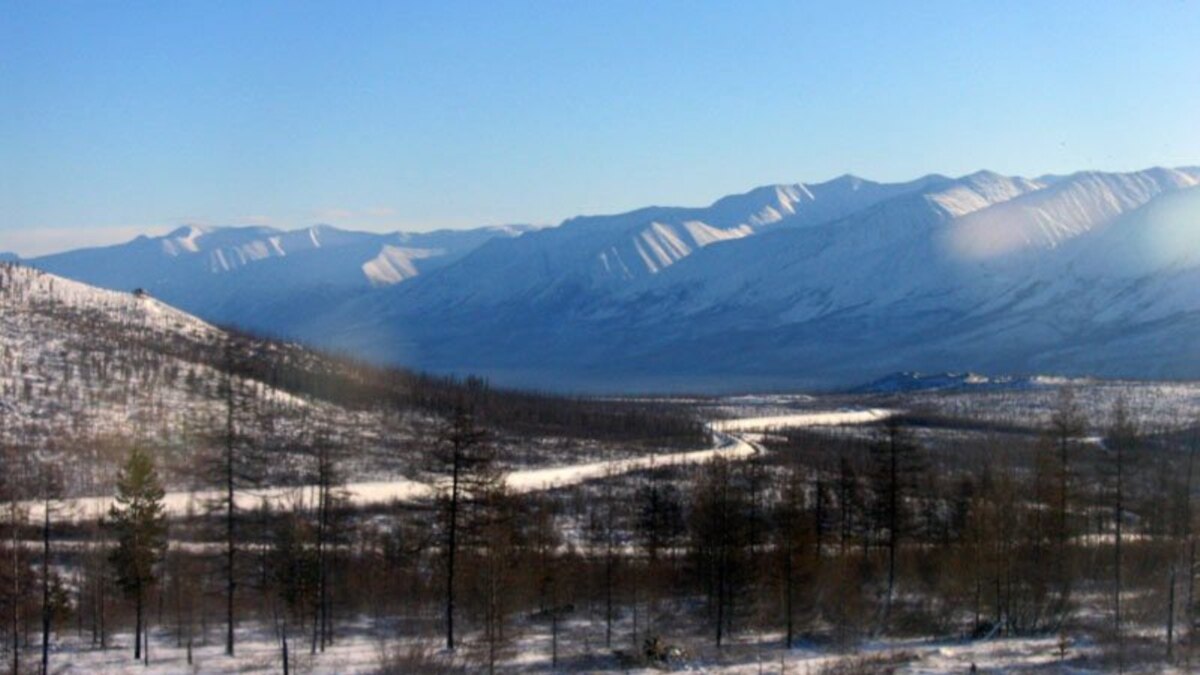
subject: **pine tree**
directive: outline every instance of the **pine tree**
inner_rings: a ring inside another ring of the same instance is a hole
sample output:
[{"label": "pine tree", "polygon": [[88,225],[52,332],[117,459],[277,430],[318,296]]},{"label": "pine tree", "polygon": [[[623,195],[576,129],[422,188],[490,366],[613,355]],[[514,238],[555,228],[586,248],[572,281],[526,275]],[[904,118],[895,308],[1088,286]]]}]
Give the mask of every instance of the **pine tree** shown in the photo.
[{"label": "pine tree", "polygon": [[135,602],[136,618],[134,656],[136,660],[141,658],[145,593],[156,581],[156,566],[165,553],[167,529],[166,517],[163,503],[164,493],[151,458],[141,449],[135,446],[118,476],[116,502],[110,509],[110,522],[117,544],[110,557],[115,571],[118,585],[127,596]]}]

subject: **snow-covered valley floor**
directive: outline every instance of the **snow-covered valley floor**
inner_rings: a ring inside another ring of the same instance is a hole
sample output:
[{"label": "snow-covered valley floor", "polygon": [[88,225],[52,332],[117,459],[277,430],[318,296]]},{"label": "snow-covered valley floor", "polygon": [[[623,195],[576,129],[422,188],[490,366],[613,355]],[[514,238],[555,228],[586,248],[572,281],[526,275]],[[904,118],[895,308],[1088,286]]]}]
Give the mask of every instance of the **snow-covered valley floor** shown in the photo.
[{"label": "snow-covered valley floor", "polygon": [[[885,416],[886,412],[870,411],[835,411],[811,413],[782,417],[724,420],[713,424],[716,445],[712,448],[568,465],[513,471],[506,475],[507,485],[515,492],[523,493],[564,487],[607,476],[627,473],[654,467],[701,463],[716,457],[735,459],[749,456],[760,450],[754,443],[730,432],[759,429],[870,423]],[[355,506],[361,507],[428,498],[435,494],[436,484],[409,479],[349,483],[345,488],[348,500]],[[111,496],[59,500],[51,503],[51,517],[61,521],[93,519],[104,514],[112,503]],[[236,497],[240,508],[255,508],[265,501],[276,504],[310,497],[315,488],[311,486],[265,488],[239,492]],[[170,515],[181,516],[221,497],[212,491],[168,492],[163,501]],[[40,521],[45,507],[40,503],[32,502],[27,505],[33,518]]]},{"label": "snow-covered valley floor", "polygon": [[[845,673],[890,673],[920,675],[947,675],[957,673],[1111,673],[1100,647],[1091,642],[1071,643],[1063,651],[1057,637],[1005,638],[978,640],[912,639],[876,640],[845,649],[802,644],[786,650],[779,634],[744,634],[720,649],[695,637],[678,642],[688,656],[672,670],[684,672],[752,675],[760,673],[810,675]],[[189,666],[187,648],[166,631],[156,631],[151,638],[149,664],[134,662],[128,634],[115,635],[105,651],[73,637],[54,647],[50,660],[52,673],[142,673],[153,675],[184,673],[281,673],[281,644],[277,632],[262,625],[239,628],[236,656],[226,657],[217,629],[206,642],[197,637]],[[435,635],[414,636],[347,626],[324,653],[313,654],[302,629],[289,636],[291,672],[348,675],[415,672],[487,672],[485,655],[469,640],[453,655],[445,651]],[[569,621],[559,636],[557,668],[552,665],[553,644],[546,626],[518,628],[502,651],[504,658],[496,671],[506,673],[631,673],[649,675],[662,670],[625,664],[618,653],[632,651],[630,644],[603,645],[603,624]],[[1161,664],[1149,671],[1130,661],[1126,672],[1186,673],[1186,665],[1163,671]]]}]

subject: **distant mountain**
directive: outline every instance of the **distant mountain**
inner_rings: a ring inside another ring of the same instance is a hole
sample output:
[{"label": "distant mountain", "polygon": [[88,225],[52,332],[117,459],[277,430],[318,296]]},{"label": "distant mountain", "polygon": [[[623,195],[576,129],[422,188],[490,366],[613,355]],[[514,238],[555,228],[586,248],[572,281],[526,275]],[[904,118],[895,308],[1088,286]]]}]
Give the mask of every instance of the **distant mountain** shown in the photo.
[{"label": "distant mountain", "polygon": [[[376,360],[447,372],[478,372],[506,384],[597,391],[786,389],[847,386],[899,371],[1092,374],[1131,377],[1200,377],[1200,359],[1192,346],[1200,321],[1200,169],[1155,169],[1130,173],[1082,173],[1026,179],[984,171],[957,178],[933,175],[906,183],[882,184],[847,176],[823,183],[765,186],[697,208],[651,207],[617,215],[580,217],[517,237],[495,236],[471,249],[422,268],[420,258],[405,257],[388,266],[403,283],[361,282],[338,293],[266,301],[252,314],[262,328]],[[183,305],[205,317],[221,317],[220,304],[205,296]],[[255,277],[224,274],[238,283],[228,293],[270,298],[246,283]],[[281,275],[255,283],[289,287],[302,282]],[[228,267],[250,266],[226,252]],[[404,260],[419,270],[407,276]]]},{"label": "distant mountain", "polygon": [[20,259],[15,253],[6,252],[0,252],[0,262],[14,262]]},{"label": "distant mountain", "polygon": [[706,208],[650,207],[622,214],[571,218],[557,227],[531,232],[518,239],[494,239],[431,278],[395,294],[407,296],[404,302],[431,308],[463,304],[481,309],[510,302],[551,302],[562,295],[573,301],[578,293],[602,295],[641,279],[654,277],[696,252],[714,244],[749,238],[766,232],[813,227],[842,218],[886,200],[949,180],[939,176],[929,176],[909,183],[879,184],[848,175],[825,183],[766,186],[720,199]]},{"label": "distant mountain", "polygon": [[182,227],[162,237],[140,237],[126,244],[65,252],[25,261],[41,269],[93,285],[116,290],[145,289],[172,304],[215,321],[233,323],[271,332],[286,318],[373,288],[395,285],[452,262],[492,238],[517,236],[531,228],[524,225],[430,232],[381,234],[341,230],[325,224],[288,232],[267,227]]}]

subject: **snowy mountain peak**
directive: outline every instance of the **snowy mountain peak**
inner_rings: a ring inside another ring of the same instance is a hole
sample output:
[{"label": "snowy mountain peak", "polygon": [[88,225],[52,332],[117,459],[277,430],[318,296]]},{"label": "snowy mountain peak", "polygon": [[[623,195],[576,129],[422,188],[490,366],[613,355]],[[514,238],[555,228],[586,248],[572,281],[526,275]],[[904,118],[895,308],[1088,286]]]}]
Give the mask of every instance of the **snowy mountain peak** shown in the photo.
[{"label": "snowy mountain peak", "polygon": [[788,216],[796,214],[798,205],[816,200],[814,196],[804,184],[778,184],[759,187],[742,194],[726,196],[713,203],[709,208],[711,224],[720,227],[736,227],[747,225],[758,227],[776,223]]},{"label": "snowy mountain peak", "polygon": [[73,251],[32,259],[30,265],[100,287],[122,291],[143,288],[174,305],[224,323],[263,328],[272,332],[291,315],[313,310],[312,302],[331,301],[375,288],[403,283],[455,261],[490,240],[514,238],[527,229],[519,226],[429,232],[381,234],[343,230],[324,223],[292,231],[263,226],[216,227],[184,226],[158,238],[141,237],[122,245]]},{"label": "snowy mountain peak", "polygon": [[192,225],[188,225],[176,229],[161,239],[162,250],[167,256],[176,256],[188,253],[200,253],[199,239],[209,233],[210,229]]},{"label": "snowy mountain peak", "polygon": [[163,239],[182,239],[195,238],[211,232],[214,228],[193,224],[187,224],[179,227],[164,236]]},{"label": "snowy mountain peak", "polygon": [[1082,172],[1056,180],[1043,189],[1036,189],[967,213],[955,225],[949,244],[952,250],[965,257],[973,259],[990,259],[1030,249],[1052,249],[1091,230],[1103,227],[1118,218],[1144,205],[1164,193],[1195,186],[1197,179],[1176,170],[1156,168],[1129,174]]},{"label": "snowy mountain peak", "polygon": [[953,218],[958,218],[1039,189],[1043,186],[1037,182],[1018,177],[1007,177],[988,171],[980,171],[954,181],[944,189],[934,192],[928,198],[949,216]]},{"label": "snowy mountain peak", "polygon": [[827,181],[820,185],[841,185],[853,189],[858,189],[863,185],[869,181],[851,173],[845,173]]},{"label": "snowy mountain peak", "polygon": [[509,384],[595,388],[677,387],[698,389],[846,385],[895,371],[1020,373],[1045,372],[1200,376],[1191,346],[1200,307],[1200,171],[1154,168],[1132,173],[1084,172],[1027,179],[982,170],[956,179],[933,174],[906,183],[880,183],[848,175],[821,183],[775,183],[718,199],[705,207],[649,207],[619,214],[577,217],[545,229],[509,228],[379,235],[319,226],[292,231],[251,228],[176,231],[167,237],[177,253],[166,255],[159,239],[38,259],[38,266],[115,289],[147,288],[157,297],[213,320],[299,338],[373,358],[444,372],[479,372]]}]

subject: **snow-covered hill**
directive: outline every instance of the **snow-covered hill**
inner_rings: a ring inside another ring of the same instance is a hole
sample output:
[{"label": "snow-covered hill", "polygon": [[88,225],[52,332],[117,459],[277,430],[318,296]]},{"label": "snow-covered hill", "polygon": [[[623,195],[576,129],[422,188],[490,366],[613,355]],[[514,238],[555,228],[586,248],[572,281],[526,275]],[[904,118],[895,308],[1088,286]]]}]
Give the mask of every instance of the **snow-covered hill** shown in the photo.
[{"label": "snow-covered hill", "polygon": [[690,414],[657,405],[560,399],[432,378],[401,370],[375,368],[289,343],[228,332],[172,307],[147,293],[102,290],[18,264],[0,263],[0,453],[15,449],[18,457],[42,458],[62,467],[66,491],[69,496],[110,495],[113,473],[134,442],[153,450],[173,493],[212,487],[203,480],[205,459],[221,452],[231,428],[238,448],[252,453],[261,487],[291,485],[310,478],[313,444],[331,444],[339,450],[339,472],[350,482],[388,483],[407,480],[429,469],[429,448],[448,409],[469,400],[505,468],[527,470],[574,463],[703,448],[709,435]]},{"label": "snow-covered hill", "polygon": [[141,287],[172,304],[218,322],[244,325],[268,331],[297,311],[309,312],[324,299],[330,301],[374,288],[397,284],[456,260],[490,239],[516,237],[530,228],[523,226],[486,227],[468,230],[381,234],[341,230],[325,224],[291,231],[259,226],[218,228],[186,226],[160,237],[140,237],[126,244],[65,252],[25,261],[40,269],[104,288],[123,291]]},{"label": "snow-covered hill", "polygon": [[[154,448],[171,487],[194,488],[201,458],[226,419],[226,387],[232,386],[238,409],[238,435],[258,440],[271,455],[263,478],[291,471],[294,481],[302,437],[318,424],[346,438],[372,423],[372,438],[358,437],[364,451],[347,465],[353,475],[387,468],[379,456],[403,457],[396,451],[421,433],[428,433],[437,420],[419,411],[397,410],[385,420],[314,397],[298,396],[244,368],[229,378],[226,357],[231,349],[240,361],[250,354],[265,372],[280,372],[279,365],[299,363],[298,371],[319,372],[323,358],[291,345],[236,338],[147,294],[103,290],[12,263],[0,263],[0,447],[49,458],[61,468],[67,495],[109,494],[112,474],[132,442]],[[374,448],[381,438],[387,438],[388,452]]]},{"label": "snow-covered hill", "polygon": [[198,297],[195,309],[202,317],[226,317],[223,298],[245,292],[257,327],[373,359],[447,372],[478,372],[503,383],[586,390],[723,390],[853,385],[896,371],[976,371],[1017,375],[1043,372],[1138,377],[1200,377],[1200,356],[1191,345],[1200,311],[1200,169],[1155,169],[1125,174],[1085,173],[1029,179],[983,171],[958,178],[928,176],[908,183],[880,184],[848,176],[824,183],[765,186],[697,208],[651,207],[619,215],[581,217],[518,237],[496,237],[431,271],[409,253],[382,249],[370,266],[378,286],[308,295],[301,301],[243,285],[251,278],[223,275],[239,282],[224,295]]}]

